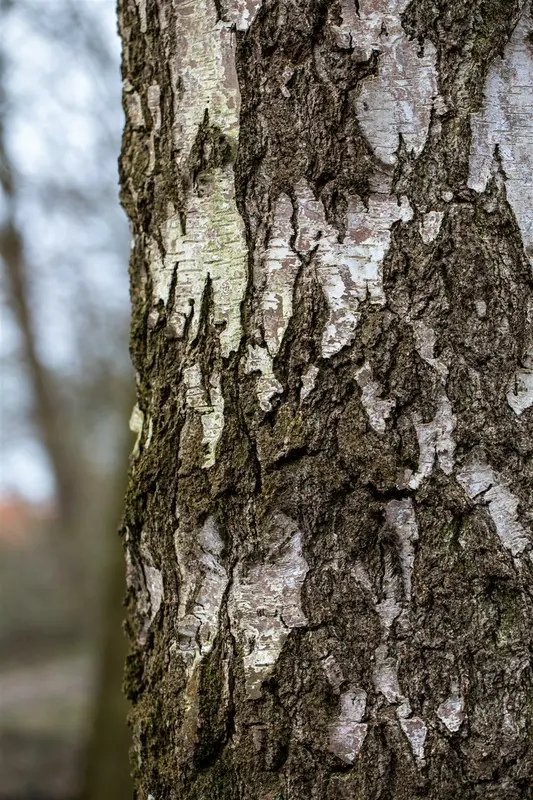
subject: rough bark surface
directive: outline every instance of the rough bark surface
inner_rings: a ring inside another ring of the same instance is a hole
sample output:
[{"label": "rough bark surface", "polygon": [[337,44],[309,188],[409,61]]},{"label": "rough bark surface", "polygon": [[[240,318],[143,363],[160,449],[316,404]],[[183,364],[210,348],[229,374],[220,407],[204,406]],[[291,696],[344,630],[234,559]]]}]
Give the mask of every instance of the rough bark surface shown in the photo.
[{"label": "rough bark surface", "polygon": [[138,404],[131,419],[137,434],[124,527],[128,565],[131,653],[125,683],[132,702],[137,797],[149,800],[295,800],[520,799],[533,797],[532,589],[533,311],[533,37],[530,3],[511,0],[120,0],[126,122],[121,166],[123,202],[132,222],[132,352],[138,379]]}]

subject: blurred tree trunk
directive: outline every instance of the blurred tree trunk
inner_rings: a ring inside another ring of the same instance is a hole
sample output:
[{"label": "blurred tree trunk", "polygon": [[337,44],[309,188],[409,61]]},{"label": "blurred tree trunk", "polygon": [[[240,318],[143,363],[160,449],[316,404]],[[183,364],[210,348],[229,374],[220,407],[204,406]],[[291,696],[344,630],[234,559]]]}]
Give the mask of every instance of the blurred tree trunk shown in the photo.
[{"label": "blurred tree trunk", "polygon": [[[127,722],[129,705],[122,691],[122,680],[127,649],[127,642],[123,629],[124,615],[125,573],[123,548],[117,534],[123,510],[123,500],[126,487],[127,463],[131,448],[131,436],[124,436],[121,457],[117,459],[116,478],[105,526],[107,534],[104,539],[107,550],[102,578],[104,589],[100,614],[100,635],[97,644],[97,659],[96,694],[92,708],[93,712],[92,720],[82,773],[80,800],[128,800],[132,795],[129,755],[131,735]],[[123,399],[124,411],[131,408],[131,389]]]},{"label": "blurred tree trunk", "polygon": [[531,375],[533,200],[532,61],[530,3],[502,0],[447,3],[442,0],[154,0],[120,0],[126,123],[121,163],[123,202],[132,222],[132,353],[138,376],[137,443],[125,518],[132,654],[128,662],[127,687],[133,708],[137,797],[238,800],[473,798],[516,800],[532,796],[532,563],[533,389]]},{"label": "blurred tree trunk", "polygon": [[[131,743],[131,735],[127,724],[128,704],[121,689],[124,663],[127,651],[126,639],[122,627],[124,614],[123,601],[125,588],[123,552],[116,534],[109,542],[109,560],[104,574],[103,585],[107,588],[102,609],[102,632],[99,644],[96,690],[92,724],[82,777],[81,800],[128,800],[132,794],[129,760],[129,750]],[[110,536],[117,529],[109,527]],[[122,506],[123,492],[120,496]]]},{"label": "blurred tree trunk", "polygon": [[[2,55],[0,52],[0,187],[2,191],[3,212],[0,227],[0,258],[3,264],[8,295],[21,337],[21,353],[32,392],[33,416],[37,431],[49,459],[56,486],[60,528],[72,533],[78,510],[80,479],[77,460],[74,456],[69,426],[62,408],[61,398],[55,389],[52,377],[39,355],[35,325],[31,307],[29,281],[23,238],[18,226],[16,216],[16,190],[13,171],[6,149],[5,138],[5,113],[7,100],[4,93]],[[0,13],[4,13],[10,5],[3,0]]]}]

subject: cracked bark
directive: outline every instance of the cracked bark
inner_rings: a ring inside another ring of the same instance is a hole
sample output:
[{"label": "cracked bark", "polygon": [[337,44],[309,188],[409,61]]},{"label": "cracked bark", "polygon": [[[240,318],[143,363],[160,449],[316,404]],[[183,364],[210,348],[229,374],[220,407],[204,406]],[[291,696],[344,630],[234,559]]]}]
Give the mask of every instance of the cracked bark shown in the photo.
[{"label": "cracked bark", "polygon": [[122,201],[132,221],[132,355],[137,373],[138,406],[131,420],[137,433],[123,530],[128,564],[130,641],[125,687],[133,703],[134,760],[138,798],[254,800],[361,798],[532,798],[532,404],[531,143],[532,30],[530,3],[499,0],[359,0],[194,0],[120,1],[126,122],[121,163]]}]

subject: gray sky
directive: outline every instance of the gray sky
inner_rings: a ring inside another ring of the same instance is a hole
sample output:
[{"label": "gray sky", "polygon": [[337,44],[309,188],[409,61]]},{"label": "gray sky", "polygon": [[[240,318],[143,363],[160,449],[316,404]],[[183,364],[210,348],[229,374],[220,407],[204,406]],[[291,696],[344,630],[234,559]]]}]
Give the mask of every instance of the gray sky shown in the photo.
[{"label": "gray sky", "polygon": [[[82,382],[94,353],[121,371],[129,369],[123,336],[129,311],[127,265],[129,235],[125,217],[118,204],[117,161],[122,124],[120,100],[119,43],[116,33],[115,0],[76,0],[76,6],[66,0],[18,0],[0,26],[0,45],[7,61],[7,98],[6,131],[11,159],[18,173],[19,223],[24,233],[31,273],[31,300],[35,314],[41,358],[59,375]],[[6,301],[4,287],[0,285],[0,421],[1,431],[0,494],[19,492],[34,500],[49,497],[53,489],[47,462],[29,419],[29,388],[20,364],[18,332]],[[88,20],[83,25],[71,26],[67,12],[69,8]],[[86,436],[103,439],[97,425],[91,423]]]}]

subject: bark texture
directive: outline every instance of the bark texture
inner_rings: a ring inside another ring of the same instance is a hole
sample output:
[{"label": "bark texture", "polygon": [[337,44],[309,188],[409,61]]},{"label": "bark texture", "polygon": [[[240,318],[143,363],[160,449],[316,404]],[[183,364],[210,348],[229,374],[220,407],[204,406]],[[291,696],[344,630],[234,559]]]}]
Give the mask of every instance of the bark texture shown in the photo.
[{"label": "bark texture", "polygon": [[125,684],[132,702],[137,797],[149,800],[407,800],[411,798],[513,800],[533,797],[532,587],[533,311],[533,48],[530,4],[514,0],[120,0],[126,122],[121,166],[123,202],[132,222],[132,351],[139,386],[132,424],[137,433],[124,527],[128,567],[131,652]]}]

